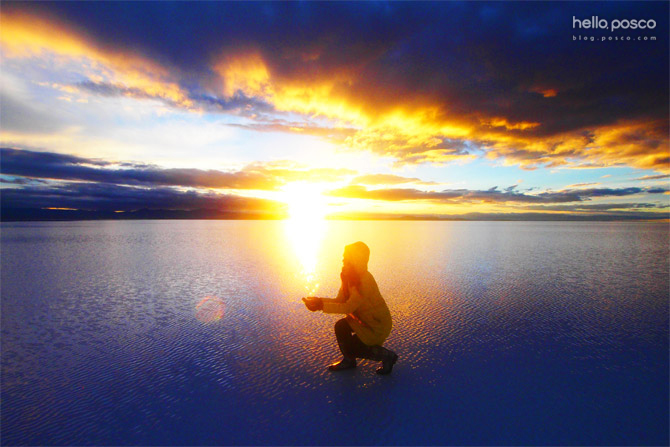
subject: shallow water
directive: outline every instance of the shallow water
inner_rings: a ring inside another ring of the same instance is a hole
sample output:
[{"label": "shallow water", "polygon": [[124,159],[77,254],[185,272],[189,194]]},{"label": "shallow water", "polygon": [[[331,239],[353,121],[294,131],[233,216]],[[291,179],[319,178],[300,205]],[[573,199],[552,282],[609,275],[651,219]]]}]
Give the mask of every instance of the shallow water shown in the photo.
[{"label": "shallow water", "polygon": [[[2,444],[95,445],[346,444],[459,444],[662,445],[668,442],[668,363],[669,225],[641,223],[469,222],[331,222],[304,224],[258,221],[111,221],[107,222],[2,223]],[[324,367],[339,356],[332,328],[338,316],[307,312],[300,299],[304,295],[332,296],[337,292],[343,245],[363,239],[372,248],[370,267],[391,310],[395,327],[386,345],[401,356],[391,376],[377,377],[374,362],[364,362],[355,370],[332,374]]]}]

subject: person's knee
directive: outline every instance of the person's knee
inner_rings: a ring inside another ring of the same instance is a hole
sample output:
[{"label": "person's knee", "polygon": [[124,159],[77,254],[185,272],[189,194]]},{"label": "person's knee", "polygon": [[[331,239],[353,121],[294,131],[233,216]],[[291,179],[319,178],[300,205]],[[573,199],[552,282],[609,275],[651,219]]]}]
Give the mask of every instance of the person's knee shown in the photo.
[{"label": "person's knee", "polygon": [[347,322],[346,318],[342,318],[335,323],[335,332],[338,333],[351,332],[351,330],[348,322]]}]

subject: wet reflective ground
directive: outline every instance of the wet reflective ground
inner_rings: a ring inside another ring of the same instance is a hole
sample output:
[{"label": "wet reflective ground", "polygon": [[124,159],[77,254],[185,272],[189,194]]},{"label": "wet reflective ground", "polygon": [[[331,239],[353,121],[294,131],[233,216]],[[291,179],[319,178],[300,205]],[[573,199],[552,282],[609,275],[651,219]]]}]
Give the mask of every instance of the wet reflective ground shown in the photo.
[{"label": "wet reflective ground", "polygon": [[[56,445],[131,445],[310,444],[333,445],[389,444],[662,445],[668,440],[668,224],[643,223],[461,222],[328,222],[314,223],[242,221],[123,221],[1,224],[2,272],[2,444]],[[338,316],[307,312],[300,299],[304,295],[332,296],[337,292],[343,246],[361,239],[371,247],[370,267],[394,317],[394,329],[386,345],[401,356],[391,376],[377,377],[373,362],[364,362],[356,370],[332,374],[324,368],[339,356],[332,328]]]}]

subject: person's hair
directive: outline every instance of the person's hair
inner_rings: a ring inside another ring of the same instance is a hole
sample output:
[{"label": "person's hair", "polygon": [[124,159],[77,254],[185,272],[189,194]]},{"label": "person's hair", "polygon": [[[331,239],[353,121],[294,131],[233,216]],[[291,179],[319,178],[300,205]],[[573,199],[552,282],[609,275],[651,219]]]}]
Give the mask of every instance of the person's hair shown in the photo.
[{"label": "person's hair", "polygon": [[[342,287],[347,300],[349,297],[349,287],[360,287],[360,277],[357,271],[352,267],[348,268],[344,265],[340,275],[342,283]],[[358,241],[345,247],[345,252],[347,251],[357,258],[366,265],[369,259],[370,251],[368,247],[365,243]]]},{"label": "person's hair", "polygon": [[342,288],[345,296],[348,300],[350,292],[349,287],[360,287],[360,278],[357,272],[353,268],[349,268],[343,267],[342,271],[340,275],[341,278]]},{"label": "person's hair", "polygon": [[358,241],[345,247],[345,249],[349,249],[352,252],[356,254],[356,256],[360,258],[366,265],[369,261],[370,254],[370,250],[368,246],[362,241]]}]

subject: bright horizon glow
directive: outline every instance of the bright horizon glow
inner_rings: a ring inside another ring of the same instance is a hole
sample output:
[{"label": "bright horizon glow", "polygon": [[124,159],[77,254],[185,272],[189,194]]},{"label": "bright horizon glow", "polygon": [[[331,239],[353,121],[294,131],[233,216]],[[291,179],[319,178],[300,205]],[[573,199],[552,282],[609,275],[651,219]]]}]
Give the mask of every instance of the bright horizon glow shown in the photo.
[{"label": "bright horizon glow", "polygon": [[289,219],[302,222],[313,222],[325,219],[329,211],[327,202],[327,198],[322,194],[329,187],[323,184],[307,182],[292,182],[282,187],[279,199],[287,204],[289,209]]}]

